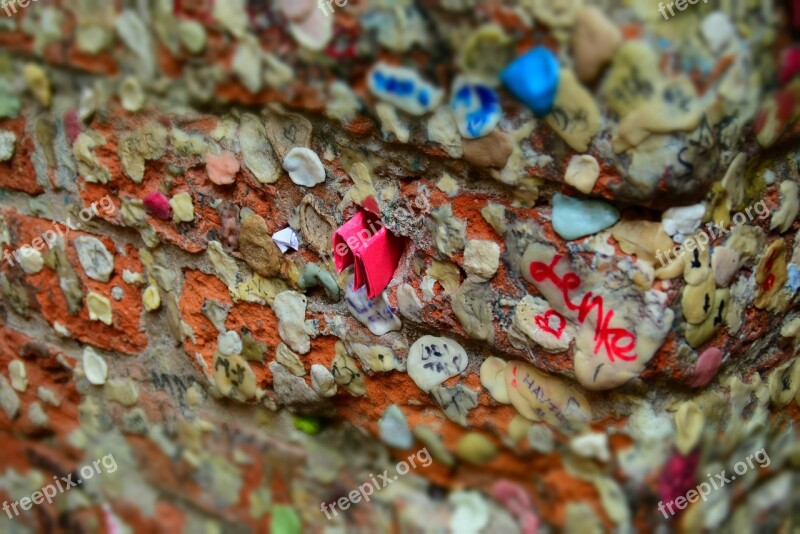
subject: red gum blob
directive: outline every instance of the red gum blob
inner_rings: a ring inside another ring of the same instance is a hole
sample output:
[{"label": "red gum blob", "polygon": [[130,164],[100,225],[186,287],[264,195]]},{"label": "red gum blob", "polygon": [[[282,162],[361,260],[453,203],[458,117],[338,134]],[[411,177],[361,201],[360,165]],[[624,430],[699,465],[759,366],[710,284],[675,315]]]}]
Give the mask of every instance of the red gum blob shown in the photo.
[{"label": "red gum blob", "polygon": [[523,534],[536,534],[539,526],[539,518],[534,514],[532,504],[528,495],[522,487],[509,481],[501,480],[494,485],[491,492],[493,498],[502,503],[518,520]]},{"label": "red gum blob", "polygon": [[[695,450],[686,456],[682,456],[676,453],[668,460],[663,469],[659,481],[659,497],[664,504],[671,503],[679,497],[684,497],[689,490],[696,487],[695,473],[699,464],[700,456],[699,450]],[[681,513],[683,510],[674,505],[676,515]]]},{"label": "red gum blob", "polygon": [[694,376],[690,385],[693,387],[702,387],[711,382],[716,375],[722,361],[722,352],[717,347],[712,347],[705,350],[698,359],[695,366]]},{"label": "red gum blob", "polygon": [[75,141],[81,133],[81,129],[77,111],[76,109],[72,109],[64,114],[64,127],[67,138],[70,144],[74,144]]},{"label": "red gum blob", "polygon": [[145,206],[149,213],[155,217],[162,220],[169,220],[172,216],[172,209],[166,196],[159,192],[152,192],[145,196],[143,200]]}]

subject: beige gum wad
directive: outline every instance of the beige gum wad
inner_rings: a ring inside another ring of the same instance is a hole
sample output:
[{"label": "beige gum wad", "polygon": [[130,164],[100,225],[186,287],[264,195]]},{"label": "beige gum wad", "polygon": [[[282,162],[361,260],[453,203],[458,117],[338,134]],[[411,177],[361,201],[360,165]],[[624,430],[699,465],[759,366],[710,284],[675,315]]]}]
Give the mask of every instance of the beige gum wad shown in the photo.
[{"label": "beige gum wad", "polygon": [[681,307],[685,321],[685,338],[691,347],[697,348],[711,338],[724,322],[730,297],[730,290],[726,288],[716,288],[709,247],[703,246],[684,253],[683,258],[684,269],[683,274],[686,284],[681,293]]},{"label": "beige gum wad", "polygon": [[754,304],[756,308],[772,310],[777,303],[775,297],[782,290],[788,279],[788,272],[786,258],[786,244],[783,238],[772,242],[763,254],[756,267],[756,279],[758,290]]},{"label": "beige gum wad", "polygon": [[552,129],[574,150],[579,153],[587,151],[592,139],[599,131],[601,124],[601,114],[594,97],[581,84],[573,72],[567,69],[562,69],[559,87],[552,111],[547,116],[545,120]]},{"label": "beige gum wad", "polygon": [[618,131],[612,140],[612,145],[615,152],[619,153],[639,145],[652,134],[667,134],[678,131],[691,132],[699,126],[704,113],[704,106],[691,81],[685,75],[665,82],[657,88],[653,98],[641,104],[625,116],[620,122]]},{"label": "beige gum wad", "polygon": [[667,79],[659,68],[659,57],[647,44],[637,41],[629,41],[620,47],[613,61],[606,81],[601,91],[607,104],[620,118],[618,129],[612,140],[613,151],[620,153],[639,145],[652,134],[666,134],[678,131],[692,131],[699,125],[705,110],[704,105],[690,79],[684,75]]},{"label": "beige gum wad", "polygon": [[510,362],[491,356],[484,361],[480,370],[481,383],[496,401],[503,404],[511,404],[521,416],[531,421],[543,421],[566,432],[582,431],[592,419],[590,404],[582,393],[562,380],[544,373],[529,364],[520,362]]},{"label": "beige gum wad", "polygon": [[684,253],[683,257],[684,265],[684,278],[687,284],[682,291],[681,304],[684,317],[689,324],[700,324],[707,319],[714,306],[714,294],[716,286],[712,270],[710,253],[708,247],[701,247]]},{"label": "beige gum wad", "polygon": [[520,362],[509,362],[504,371],[504,377],[509,399],[511,403],[523,417],[532,421],[542,421],[554,427],[567,431],[576,430],[591,421],[591,407],[584,395],[574,388],[553,377],[544,374],[531,365]]},{"label": "beige gum wad", "polygon": [[226,356],[216,352],[214,359],[215,383],[221,394],[227,397],[238,400],[242,402],[248,401],[256,396],[257,390],[256,377],[249,365],[240,355],[232,355]]},{"label": "beige gum wad", "polygon": [[[639,302],[606,292],[600,293],[593,289],[591,303],[596,296],[603,299],[603,313],[606,318],[613,310],[613,317],[606,326],[611,329],[620,328],[628,330],[635,337],[635,350],[628,355],[635,355],[635,359],[627,360],[619,358],[612,360],[605,346],[596,340],[596,328],[599,321],[599,306],[592,306],[581,324],[577,310],[571,310],[565,303],[562,290],[549,279],[538,282],[530,275],[530,264],[539,261],[549,266],[556,254],[555,249],[545,245],[531,244],[522,258],[521,270],[524,278],[536,286],[551,306],[575,326],[574,366],[576,378],[581,385],[590,390],[606,390],[620,386],[639,375],[661,345],[673,321],[673,312],[667,308],[663,309],[663,320],[660,326],[647,319],[644,305]],[[583,287],[603,288],[603,275],[598,272],[589,283],[582,279],[581,286],[567,293],[574,306],[580,306],[587,292]],[[569,257],[563,257],[553,271],[561,279],[571,271]]]}]

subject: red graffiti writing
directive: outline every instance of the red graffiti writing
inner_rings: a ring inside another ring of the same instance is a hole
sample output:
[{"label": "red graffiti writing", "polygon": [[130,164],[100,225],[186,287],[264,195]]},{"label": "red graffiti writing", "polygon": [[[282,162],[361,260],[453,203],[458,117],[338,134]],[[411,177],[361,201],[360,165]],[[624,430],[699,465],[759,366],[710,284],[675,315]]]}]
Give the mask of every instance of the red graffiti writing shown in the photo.
[{"label": "red graffiti writing", "polygon": [[[566,321],[559,313],[554,310],[547,310],[543,315],[539,315],[534,318],[537,326],[543,330],[551,334],[559,340],[566,326]],[[558,327],[554,329],[551,325],[551,319],[556,318],[558,322]]]},{"label": "red graffiti writing", "polygon": [[764,291],[769,291],[773,288],[776,278],[774,274],[770,273],[766,279],[763,288],[764,286]]},{"label": "red graffiti writing", "polygon": [[609,310],[605,314],[603,298],[590,292],[586,293],[578,306],[573,303],[569,293],[581,286],[581,279],[576,273],[568,272],[561,278],[555,273],[555,269],[563,256],[557,254],[549,265],[538,261],[530,263],[530,273],[533,279],[539,283],[550,281],[562,292],[562,297],[565,304],[570,310],[578,312],[578,320],[582,325],[590,313],[595,309],[597,316],[597,322],[595,328],[595,341],[594,354],[597,355],[600,349],[604,348],[609,361],[613,363],[617,358],[624,361],[633,361],[637,358],[633,351],[635,347],[635,335],[628,330],[621,328],[613,328],[609,326],[614,316],[614,310]]},{"label": "red graffiti writing", "polygon": [[767,292],[773,288],[776,278],[774,274],[770,272],[772,269],[777,258],[777,250],[773,250],[770,255],[767,261],[765,266],[765,270],[769,273],[765,280],[763,286],[763,290]]}]

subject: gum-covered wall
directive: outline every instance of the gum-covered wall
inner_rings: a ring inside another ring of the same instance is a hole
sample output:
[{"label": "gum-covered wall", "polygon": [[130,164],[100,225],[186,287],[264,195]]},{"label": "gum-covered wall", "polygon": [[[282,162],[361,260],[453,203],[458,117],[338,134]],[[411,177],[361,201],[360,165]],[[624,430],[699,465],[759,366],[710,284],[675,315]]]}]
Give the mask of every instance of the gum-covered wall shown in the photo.
[{"label": "gum-covered wall", "polygon": [[794,532],[799,529],[800,401],[800,240],[799,207],[800,3],[744,0],[523,0],[342,0],[314,3],[309,0],[0,1],[0,518],[2,532],[276,532],[522,532]]}]

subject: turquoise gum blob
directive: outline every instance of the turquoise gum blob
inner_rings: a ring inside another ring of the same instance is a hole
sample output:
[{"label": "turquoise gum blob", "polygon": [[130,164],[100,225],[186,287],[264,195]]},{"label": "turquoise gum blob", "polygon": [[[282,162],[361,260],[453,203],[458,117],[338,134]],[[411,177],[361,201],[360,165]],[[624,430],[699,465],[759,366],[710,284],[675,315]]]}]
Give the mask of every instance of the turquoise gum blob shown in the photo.
[{"label": "turquoise gum blob", "polygon": [[541,117],[547,115],[552,109],[556,97],[560,75],[558,60],[550,50],[544,47],[536,47],[514,60],[501,72],[500,77],[505,86],[520,100],[530,107],[537,116]]},{"label": "turquoise gum blob", "polygon": [[554,230],[559,236],[568,241],[595,234],[615,224],[620,218],[619,211],[612,205],[602,200],[583,200],[556,193],[553,198],[552,222]]}]

